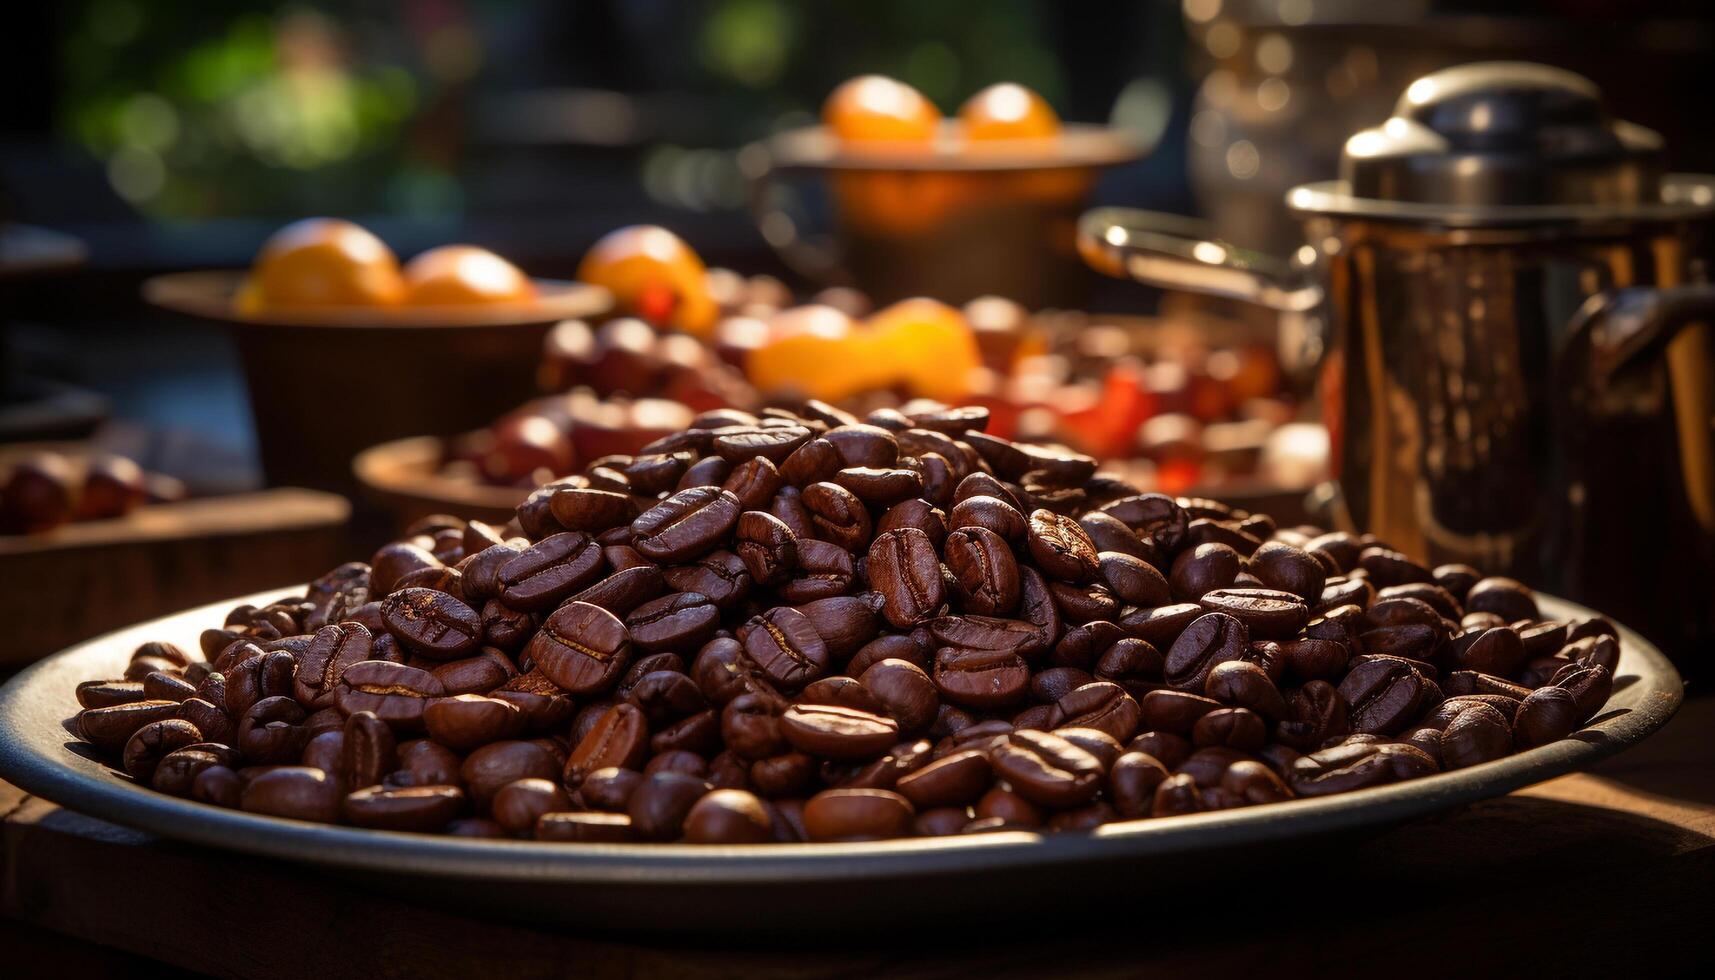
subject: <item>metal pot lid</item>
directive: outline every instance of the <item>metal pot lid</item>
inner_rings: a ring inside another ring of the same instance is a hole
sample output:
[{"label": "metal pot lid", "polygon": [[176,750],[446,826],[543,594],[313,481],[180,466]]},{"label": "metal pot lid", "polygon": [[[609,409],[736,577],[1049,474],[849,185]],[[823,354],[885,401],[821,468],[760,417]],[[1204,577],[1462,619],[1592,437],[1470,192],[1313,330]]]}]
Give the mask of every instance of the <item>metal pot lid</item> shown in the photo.
[{"label": "metal pot lid", "polygon": [[1710,210],[1706,181],[1702,193],[1684,191],[1684,179],[1663,180],[1663,139],[1654,131],[1611,117],[1594,82],[1576,74],[1548,66],[1522,62],[1484,62],[1447,69],[1419,78],[1404,91],[1390,120],[1349,137],[1342,155],[1341,180],[1295,188],[1288,196],[1288,206],[1299,211],[1471,225],[1608,220],[1670,219]]}]

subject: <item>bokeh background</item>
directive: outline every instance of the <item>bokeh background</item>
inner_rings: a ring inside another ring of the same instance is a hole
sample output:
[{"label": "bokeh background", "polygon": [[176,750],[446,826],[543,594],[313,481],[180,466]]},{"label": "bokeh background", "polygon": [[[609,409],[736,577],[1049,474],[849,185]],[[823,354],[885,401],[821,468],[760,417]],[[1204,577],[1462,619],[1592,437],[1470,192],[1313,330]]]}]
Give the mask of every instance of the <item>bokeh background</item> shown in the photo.
[{"label": "bokeh background", "polygon": [[[156,271],[244,265],[270,230],[305,214],[342,214],[375,229],[404,256],[448,240],[491,246],[537,275],[568,275],[590,242],[618,225],[653,221],[676,229],[715,264],[786,275],[750,221],[736,150],[756,138],[813,120],[819,101],[837,82],[861,72],[886,72],[913,84],[948,111],[985,84],[1010,79],[1037,89],[1068,119],[1121,125],[1152,152],[1103,180],[1098,200],[1211,217],[1222,235],[1245,244],[1283,249],[1294,232],[1277,203],[1286,186],[1330,173],[1343,135],[1380,119],[1405,81],[1439,65],[1481,57],[1522,55],[1553,61],[1596,76],[1627,116],[1666,131],[1678,167],[1715,168],[1705,117],[1711,6],[1705,2],[1338,0],[1143,0],[1116,3],[1013,0],[833,0],[808,5],[776,0],[368,0],[349,3],[72,1],[14,7],[0,41],[0,217],[64,230],[89,243],[89,264],[76,280],[46,281],[6,295],[13,369],[99,391],[115,418],[178,433],[203,460],[226,460],[235,485],[254,479],[253,445],[231,352],[217,332],[149,315],[137,301],[137,283]],[[1148,305],[1147,292],[1117,282],[1093,301],[1099,306]]]}]

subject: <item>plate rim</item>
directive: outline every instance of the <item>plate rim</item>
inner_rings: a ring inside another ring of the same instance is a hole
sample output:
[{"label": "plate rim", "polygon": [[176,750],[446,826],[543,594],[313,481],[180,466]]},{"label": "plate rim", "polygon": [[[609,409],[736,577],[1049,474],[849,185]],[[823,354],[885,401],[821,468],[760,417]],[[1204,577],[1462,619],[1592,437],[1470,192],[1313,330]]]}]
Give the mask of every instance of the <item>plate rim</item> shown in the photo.
[{"label": "plate rim", "polygon": [[613,297],[606,288],[574,280],[531,277],[539,292],[538,303],[460,306],[384,307],[341,306],[311,307],[250,315],[241,314],[231,308],[231,299],[248,272],[241,269],[205,269],[158,274],[145,279],[139,291],[148,304],[173,313],[219,323],[238,330],[436,330],[482,328],[534,327],[567,319],[602,317],[613,308]]},{"label": "plate rim", "polygon": [[[252,814],[168,796],[131,783],[105,762],[71,752],[71,736],[55,720],[51,731],[25,731],[31,699],[56,696],[61,709],[39,708],[52,715],[76,707],[62,674],[177,627],[209,622],[240,602],[264,603],[303,588],[285,586],[194,608],[109,633],[45,658],[0,686],[0,779],[68,809],[172,840],[328,868],[471,880],[590,885],[759,885],[792,881],[850,881],[951,876],[1065,864],[1191,854],[1214,848],[1251,846],[1399,821],[1501,794],[1573,771],[1629,747],[1665,725],[1683,701],[1683,684],[1677,671],[1652,643],[1617,621],[1622,639],[1622,676],[1638,679],[1615,693],[1626,696],[1628,710],[1614,716],[1605,705],[1595,722],[1569,738],[1475,767],[1351,793],[1179,817],[1143,819],[1106,825],[1088,834],[1019,832],[869,842],[738,845],[598,844],[475,839],[369,830]],[[1538,593],[1546,614],[1561,618],[1599,615],[1583,606]]]}]

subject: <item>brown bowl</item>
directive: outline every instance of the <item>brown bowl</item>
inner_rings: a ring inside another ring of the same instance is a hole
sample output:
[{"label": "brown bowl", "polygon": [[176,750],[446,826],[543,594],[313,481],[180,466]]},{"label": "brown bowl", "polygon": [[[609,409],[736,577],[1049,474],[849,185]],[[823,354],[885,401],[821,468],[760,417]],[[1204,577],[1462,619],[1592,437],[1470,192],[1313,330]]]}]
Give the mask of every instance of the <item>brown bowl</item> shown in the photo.
[{"label": "brown bowl", "polygon": [[392,308],[342,308],[240,315],[232,301],[246,274],[239,270],[166,274],[144,282],[143,297],[157,308],[222,324],[237,344],[249,392],[264,472],[270,484],[290,483],[351,493],[356,489],[350,462],[359,451],[380,442],[420,433],[452,434],[484,425],[533,394],[543,341],[553,324],[564,319],[599,316],[612,305],[606,290],[580,283],[536,279],[540,299],[527,306]]},{"label": "brown bowl", "polygon": [[[956,138],[950,125],[927,147],[850,147],[821,125],[785,132],[745,149],[740,161],[751,182],[753,213],[764,236],[797,272],[826,282],[856,285],[883,303],[924,294],[957,303],[988,294],[1007,296],[1033,308],[1077,305],[1090,279],[1074,248],[1076,222],[1102,169],[1136,160],[1144,151],[1120,131],[1104,126],[1067,124],[1056,137],[970,145]],[[832,196],[831,208],[808,206],[801,191],[811,186]],[[823,214],[832,214],[832,227],[820,227]]]},{"label": "brown bowl", "polygon": [[446,514],[504,525],[530,492],[521,488],[492,486],[441,474],[443,440],[432,436],[419,436],[382,443],[360,452],[352,462],[352,470],[365,495],[387,510],[399,530],[429,514]]}]

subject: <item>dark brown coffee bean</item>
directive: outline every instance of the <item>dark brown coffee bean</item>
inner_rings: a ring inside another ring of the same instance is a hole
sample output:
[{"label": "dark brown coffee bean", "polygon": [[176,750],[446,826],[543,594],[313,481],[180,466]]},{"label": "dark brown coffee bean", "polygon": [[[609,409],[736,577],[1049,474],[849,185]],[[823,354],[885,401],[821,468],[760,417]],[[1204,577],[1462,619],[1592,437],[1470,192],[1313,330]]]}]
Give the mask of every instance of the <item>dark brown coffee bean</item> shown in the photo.
[{"label": "dark brown coffee bean", "polygon": [[681,838],[687,816],[696,803],[714,788],[704,779],[678,772],[659,772],[645,777],[632,793],[628,802],[628,812],[634,833],[643,839],[660,841],[675,840]]},{"label": "dark brown coffee bean", "polygon": [[1099,561],[1094,544],[1075,520],[1044,509],[1039,509],[1030,513],[1027,521],[1026,542],[1030,554],[1039,569],[1053,578],[1072,583],[1081,583],[1093,580],[1099,569]]},{"label": "dark brown coffee bean", "polygon": [[994,616],[1008,616],[1017,608],[1021,586],[1018,565],[1010,547],[1001,536],[984,527],[974,526],[954,531],[947,535],[945,546],[946,559],[961,606],[966,612]]},{"label": "dark brown coffee bean", "polygon": [[1291,788],[1299,796],[1315,797],[1383,785],[1432,774],[1436,771],[1435,761],[1416,747],[1390,743],[1348,743],[1303,756],[1294,762],[1291,777]]},{"label": "dark brown coffee bean", "polygon": [[919,530],[926,534],[937,549],[942,548],[947,538],[948,530],[944,512],[928,500],[918,498],[903,501],[889,508],[876,523],[875,528],[877,534],[909,527]]},{"label": "dark brown coffee bean", "polygon": [[234,718],[240,717],[257,701],[267,697],[293,694],[298,663],[293,655],[284,651],[276,651],[252,655],[232,668],[225,678],[225,709]]},{"label": "dark brown coffee bean", "polygon": [[493,819],[511,834],[520,834],[533,830],[539,818],[547,813],[567,812],[572,804],[564,789],[554,781],[533,777],[518,780],[503,786],[495,795],[491,804]]},{"label": "dark brown coffee bean", "polygon": [[618,704],[607,709],[588,732],[577,743],[566,760],[562,773],[563,781],[568,788],[577,789],[588,775],[600,769],[614,768],[640,770],[646,754],[648,734],[647,722],[641,711],[631,704]]},{"label": "dark brown coffee bean", "polygon": [[1359,553],[1357,566],[1366,571],[1372,584],[1378,588],[1415,582],[1425,582],[1433,580],[1429,570],[1400,553],[1384,547],[1371,546]]},{"label": "dark brown coffee bean", "polygon": [[712,550],[728,538],[737,523],[742,507],[736,495],[716,487],[694,487],[677,492],[637,517],[630,526],[637,536],[633,546],[646,557],[659,562],[675,564],[692,560]]},{"label": "dark brown coffee bean", "polygon": [[1095,681],[1071,691],[1058,700],[1057,705],[1063,719],[1062,724],[1067,727],[1091,728],[1106,733],[1120,743],[1126,741],[1137,731],[1141,716],[1139,705],[1120,685],[1106,681]]},{"label": "dark brown coffee bean", "polygon": [[1220,708],[1206,714],[1194,724],[1191,734],[1192,743],[1199,748],[1224,747],[1246,752],[1254,752],[1260,749],[1267,740],[1267,727],[1259,716],[1246,708]]},{"label": "dark brown coffee bean", "polygon": [[79,683],[75,693],[80,706],[84,708],[101,708],[147,700],[167,700],[148,698],[144,692],[142,681],[109,680],[93,680]]},{"label": "dark brown coffee bean", "polygon": [[796,425],[774,427],[750,426],[732,426],[716,430],[711,448],[715,454],[732,463],[741,463],[760,456],[778,464],[784,461],[795,451],[811,439],[814,434],[807,427]]},{"label": "dark brown coffee bean", "polygon": [[499,741],[476,749],[465,758],[459,773],[467,793],[478,812],[488,812],[495,795],[505,786],[518,780],[530,778],[555,779],[561,775],[561,761],[539,743],[526,741]]},{"label": "dark brown coffee bean", "polygon": [[551,609],[594,582],[601,574],[604,563],[601,546],[584,532],[564,531],[542,539],[501,566],[497,576],[500,587],[499,598],[511,609],[522,611],[543,611]]},{"label": "dark brown coffee bean", "polygon": [[776,607],[748,622],[740,631],[739,639],[751,661],[757,664],[773,683],[786,690],[795,690],[826,673],[829,659],[826,645],[810,620],[797,610],[787,607]]},{"label": "dark brown coffee bean", "polygon": [[798,539],[786,524],[768,513],[752,510],[741,514],[736,526],[736,551],[754,582],[769,587],[780,585],[792,577],[798,565]]},{"label": "dark brown coffee bean", "polygon": [[975,802],[993,783],[993,770],[984,751],[964,750],[943,757],[900,778],[894,788],[920,810],[952,806],[962,807]]},{"label": "dark brown coffee bean", "polygon": [[774,836],[773,819],[767,806],[754,794],[738,789],[716,789],[698,799],[686,815],[683,828],[685,840],[690,843],[713,844],[753,844],[770,842]]},{"label": "dark brown coffee bean", "polygon": [[872,758],[884,752],[898,740],[899,726],[893,719],[867,711],[833,705],[799,704],[788,707],[781,717],[780,727],[787,741],[801,751],[825,758],[855,759]]},{"label": "dark brown coffee bean", "polygon": [[618,680],[630,656],[631,638],[625,624],[609,611],[587,603],[569,602],[550,615],[526,648],[527,655],[545,675],[559,687],[575,694],[590,694],[606,690]]},{"label": "dark brown coffee bean", "polygon": [[[688,565],[664,568],[662,574],[667,587],[678,592],[694,592],[705,596],[721,610],[729,609],[747,597],[753,589],[753,582],[743,560],[731,550],[716,550]],[[801,557],[808,542],[799,542]]]},{"label": "dark brown coffee bean", "polygon": [[1007,736],[1007,740],[990,751],[990,761],[997,775],[1028,799],[1040,805],[1058,807],[1076,806],[1089,801],[1100,790],[1103,773],[1099,760],[1083,749],[1054,734],[1034,731],[1017,731]]},{"label": "dark brown coffee bean", "polygon": [[1195,601],[1210,591],[1231,587],[1241,567],[1241,558],[1235,550],[1225,544],[1211,543],[1198,545],[1180,553],[1174,560],[1169,578],[1173,596],[1182,601]]},{"label": "dark brown coffee bean", "polygon": [[[196,778],[205,770],[231,762],[235,765],[239,759],[238,754],[226,747],[208,743],[194,743],[164,755],[155,767],[150,783],[155,790],[172,796],[187,797],[192,794]],[[217,754],[216,749],[226,749],[224,753]]]},{"label": "dark brown coffee bean", "polygon": [[1130,605],[1145,607],[1165,606],[1171,602],[1171,590],[1167,579],[1153,566],[1141,558],[1112,551],[1098,553],[1099,573],[1103,582],[1122,601]]},{"label": "dark brown coffee bean", "polygon": [[640,650],[651,651],[696,649],[719,629],[720,613],[717,607],[703,595],[696,593],[676,593],[653,600],[638,607],[626,618],[625,625],[632,641]]},{"label": "dark brown coffee bean", "polygon": [[1460,668],[1504,677],[1515,675],[1526,660],[1526,650],[1520,635],[1508,626],[1479,631],[1471,640],[1456,645],[1457,663]]},{"label": "dark brown coffee bean", "polygon": [[796,450],[779,465],[779,472],[784,482],[799,488],[818,482],[827,481],[846,465],[837,449],[827,439],[818,437],[810,440]]},{"label": "dark brown coffee bean", "polygon": [[1309,610],[1294,594],[1266,589],[1220,588],[1205,592],[1199,600],[1204,609],[1226,613],[1245,624],[1248,634],[1254,639],[1288,639],[1296,636],[1308,620]]},{"label": "dark brown coffee bean", "polygon": [[361,661],[346,668],[337,685],[336,702],[339,710],[348,716],[363,711],[373,712],[397,732],[421,731],[423,713],[429,701],[445,695],[445,689],[438,679],[426,671],[404,665],[380,661]]},{"label": "dark brown coffee bean", "polygon": [[124,771],[140,782],[149,783],[163,758],[180,749],[203,741],[203,735],[189,722],[175,717],[147,723],[138,728],[125,742],[122,755]]},{"label": "dark brown coffee bean", "polygon": [[[293,819],[335,823],[339,817],[342,794],[335,780],[319,769],[299,766],[278,766],[258,775],[243,786],[239,804],[245,811]],[[212,771],[210,769],[197,778],[199,782]]]},{"label": "dark brown coffee bean", "polygon": [[1206,679],[1204,693],[1214,699],[1230,705],[1247,708],[1269,721],[1278,722],[1287,716],[1287,706],[1277,687],[1263,668],[1245,661],[1229,661],[1214,666]]},{"label": "dark brown coffee bean", "polygon": [[1158,730],[1180,735],[1189,735],[1198,719],[1209,712],[1221,708],[1221,703],[1212,699],[1184,691],[1161,689],[1147,692],[1139,701],[1141,723],[1145,730]]},{"label": "dark brown coffee bean", "polygon": [[806,486],[802,492],[802,502],[809,515],[815,537],[835,544],[854,553],[867,550],[873,528],[866,506],[853,494],[836,483],[818,482]]},{"label": "dark brown coffee bean", "polygon": [[1513,735],[1511,724],[1502,713],[1482,702],[1464,704],[1442,732],[1440,758],[1444,769],[1451,770],[1465,768],[1500,758],[1512,752]]},{"label": "dark brown coffee bean", "polygon": [[967,647],[944,647],[937,652],[932,678],[936,688],[945,700],[957,705],[978,710],[994,710],[1018,703],[1027,692],[1030,672],[1024,660],[1013,649],[983,649]]},{"label": "dark brown coffee bean", "polygon": [[924,533],[912,527],[887,532],[877,537],[869,549],[868,570],[871,583],[881,596],[883,614],[891,624],[900,629],[908,629],[938,614],[944,606],[944,582],[941,565],[932,543]]},{"label": "dark brown coffee bean", "polygon": [[1356,664],[1340,685],[1339,694],[1348,706],[1353,730],[1360,733],[1391,735],[1401,732],[1429,708],[1431,686],[1408,661],[1389,657],[1378,657]]},{"label": "dark brown coffee bean", "polygon": [[980,494],[960,499],[948,514],[948,526],[953,530],[976,527],[985,528],[1011,543],[1022,543],[1025,539],[1029,528],[1022,512],[1011,502],[1001,497]]},{"label": "dark brown coffee bean", "polygon": [[342,801],[340,811],[347,822],[363,828],[406,832],[429,833],[439,831],[460,814],[465,804],[465,794],[458,786],[434,785],[403,787],[388,787],[373,785],[357,789],[347,794]]},{"label": "dark brown coffee bean", "polygon": [[350,664],[370,659],[374,639],[367,629],[357,623],[341,623],[326,626],[316,632],[307,650],[300,658],[294,677],[294,696],[307,707],[320,708],[332,706],[335,700],[339,677]]},{"label": "dark brown coffee bean", "polygon": [[525,731],[526,719],[522,711],[510,701],[471,694],[463,694],[433,701],[424,710],[424,723],[431,737],[455,750],[466,751],[497,741],[516,738]]},{"label": "dark brown coffee bean", "polygon": [[1513,726],[1515,748],[1522,750],[1548,744],[1566,737],[1576,730],[1583,719],[1582,711],[1572,693],[1561,687],[1544,687],[1529,694],[1521,701]]},{"label": "dark brown coffee bean", "polygon": [[484,624],[477,612],[447,593],[423,588],[405,588],[390,595],[382,604],[382,615],[388,631],[413,653],[438,660],[454,659],[471,651],[481,644]]},{"label": "dark brown coffee bean", "polygon": [[1223,612],[1210,612],[1192,621],[1169,647],[1165,660],[1165,677],[1168,684],[1179,690],[1193,692],[1204,690],[1208,674],[1217,664],[1244,658],[1249,641],[1247,628],[1243,622]]},{"label": "dark brown coffee bean", "polygon": [[251,707],[239,722],[237,746],[250,766],[297,763],[311,735],[310,731],[301,725],[306,715],[302,706],[290,697],[277,696],[263,699]]},{"label": "dark brown coffee bean", "polygon": [[1550,685],[1564,689],[1573,695],[1578,707],[1581,723],[1588,720],[1599,712],[1611,694],[1613,686],[1612,674],[1604,667],[1594,663],[1574,663],[1560,669],[1549,681]]},{"label": "dark brown coffee bean", "polygon": [[928,674],[915,664],[900,659],[882,659],[862,672],[858,680],[898,723],[901,730],[907,732],[925,732],[933,723],[941,706],[937,689]]},{"label": "dark brown coffee bean", "polygon": [[803,814],[804,828],[810,840],[817,841],[851,841],[884,839],[909,835],[912,831],[915,812],[908,800],[898,793],[879,789],[854,788],[826,790],[810,798],[805,804]]},{"label": "dark brown coffee bean", "polygon": [[1248,570],[1269,588],[1296,595],[1307,604],[1319,601],[1327,576],[1326,568],[1306,551],[1281,542],[1269,541],[1260,546],[1250,559]]},{"label": "dark brown coffee bean", "polygon": [[744,511],[755,511],[765,509],[785,483],[775,464],[764,457],[758,456],[737,464],[721,487],[735,495]]},{"label": "dark brown coffee bean", "polygon": [[652,564],[642,564],[615,570],[570,598],[567,602],[581,602],[598,606],[622,617],[628,614],[644,603],[661,595],[667,589],[662,569]]},{"label": "dark brown coffee bean", "polygon": [[1467,612],[1493,612],[1509,623],[1524,620],[1534,621],[1541,618],[1537,606],[1534,594],[1528,587],[1513,579],[1501,577],[1483,578],[1472,585],[1464,597],[1464,606]]}]

